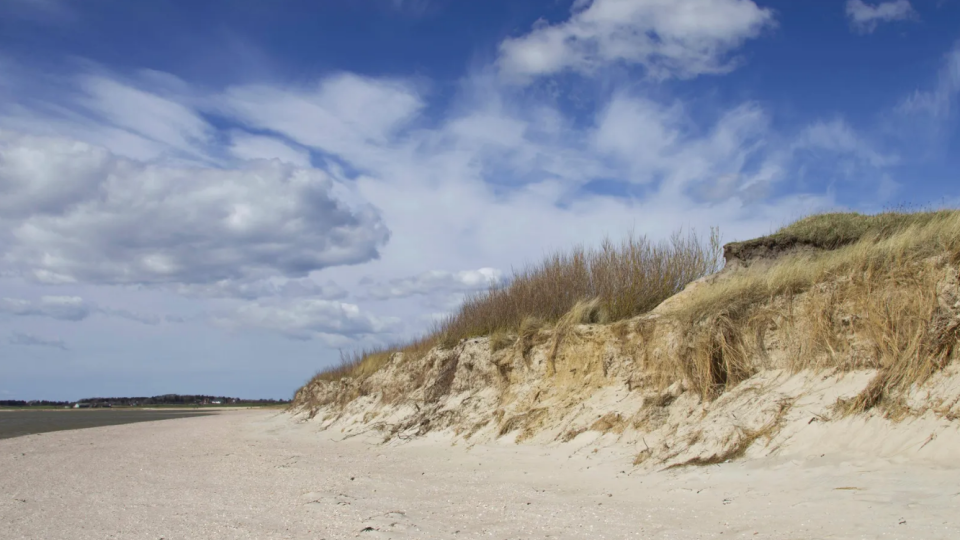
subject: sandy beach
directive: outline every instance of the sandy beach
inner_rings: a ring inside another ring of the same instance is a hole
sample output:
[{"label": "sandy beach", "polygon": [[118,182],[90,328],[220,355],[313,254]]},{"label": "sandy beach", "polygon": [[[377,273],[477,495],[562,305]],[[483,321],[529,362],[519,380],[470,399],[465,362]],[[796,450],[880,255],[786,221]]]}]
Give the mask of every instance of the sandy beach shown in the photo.
[{"label": "sandy beach", "polygon": [[0,441],[0,536],[4,539],[188,539],[487,538],[510,539],[555,538],[760,538],[783,539],[862,538],[956,538],[960,533],[960,470],[917,461],[875,460],[834,454],[794,460],[772,458],[658,472],[632,472],[628,456],[571,453],[571,448],[497,444],[467,448],[434,438],[386,447],[362,436],[337,441],[337,433],[320,432],[315,424],[296,424],[291,417],[273,410],[230,411],[212,416],[39,434]]}]

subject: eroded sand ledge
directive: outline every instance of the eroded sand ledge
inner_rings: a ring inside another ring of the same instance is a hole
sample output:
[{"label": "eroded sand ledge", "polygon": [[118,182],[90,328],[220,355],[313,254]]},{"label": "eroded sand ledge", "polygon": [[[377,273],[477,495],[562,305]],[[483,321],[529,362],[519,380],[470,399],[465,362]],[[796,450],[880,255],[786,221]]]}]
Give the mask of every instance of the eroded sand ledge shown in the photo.
[{"label": "eroded sand ledge", "polygon": [[783,456],[658,472],[633,471],[628,453],[579,451],[573,443],[551,447],[507,444],[452,446],[438,434],[406,443],[381,445],[362,435],[339,441],[336,430],[320,432],[316,423],[296,423],[291,416],[273,411],[233,411],[214,416],[44,434],[0,441],[0,536],[4,539],[194,538],[198,539],[287,538],[674,538],[957,538],[960,534],[960,470],[945,458],[875,458],[853,451],[789,458]]}]

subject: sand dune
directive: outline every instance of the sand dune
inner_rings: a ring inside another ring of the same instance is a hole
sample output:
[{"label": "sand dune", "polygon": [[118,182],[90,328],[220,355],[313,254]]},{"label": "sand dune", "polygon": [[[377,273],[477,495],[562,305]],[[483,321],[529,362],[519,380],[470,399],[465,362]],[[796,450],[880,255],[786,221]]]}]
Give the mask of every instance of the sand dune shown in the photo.
[{"label": "sand dune", "polygon": [[631,472],[631,455],[571,451],[573,447],[493,444],[464,448],[432,436],[407,443],[380,445],[362,435],[338,441],[335,431],[318,432],[315,423],[297,424],[290,416],[272,411],[237,411],[206,417],[44,434],[0,441],[0,538],[73,539],[135,538],[139,539],[432,538],[760,538],[783,539],[860,538],[960,538],[960,470],[940,461],[867,458],[865,454],[825,454],[793,459],[770,458],[657,472]]}]

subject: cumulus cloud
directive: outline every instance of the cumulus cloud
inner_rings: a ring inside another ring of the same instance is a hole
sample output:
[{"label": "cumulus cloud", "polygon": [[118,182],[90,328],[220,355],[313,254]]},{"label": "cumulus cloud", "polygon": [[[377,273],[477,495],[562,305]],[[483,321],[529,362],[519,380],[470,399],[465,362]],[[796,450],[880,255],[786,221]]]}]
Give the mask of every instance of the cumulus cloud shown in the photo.
[{"label": "cumulus cloud", "polygon": [[866,3],[862,0],[848,0],[846,7],[846,13],[854,30],[863,33],[872,33],[881,22],[888,22],[916,18],[916,13],[908,0],[896,0],[881,2],[874,5]]},{"label": "cumulus cloud", "polygon": [[217,315],[214,320],[218,325],[234,329],[256,329],[274,332],[290,338],[303,340],[334,335],[355,338],[393,331],[401,327],[399,319],[393,318],[379,318],[361,312],[357,305],[341,302],[318,299],[293,299],[284,301],[261,301],[245,303],[234,311]]},{"label": "cumulus cloud", "polygon": [[367,289],[371,297],[378,299],[402,298],[415,295],[425,295],[441,293],[468,292],[483,290],[502,281],[502,271],[492,268],[480,268],[482,269],[456,272],[438,271],[428,271],[415,276],[393,279],[383,283],[374,284]]},{"label": "cumulus cloud", "polygon": [[62,339],[56,338],[47,338],[31,334],[17,332],[13,332],[7,342],[14,345],[33,346],[50,347],[68,351],[66,344]]},{"label": "cumulus cloud", "polygon": [[728,55],[746,40],[755,37],[765,28],[774,25],[773,13],[768,8],[760,8],[752,0],[594,0],[576,2],[569,20],[552,25],[541,21],[526,35],[505,40],[500,47],[499,67],[506,76],[523,80],[570,70],[589,74],[604,65],[619,62],[644,65],[650,75],[660,78],[671,77],[687,78],[702,74],[728,72],[734,65]]},{"label": "cumulus cloud", "polygon": [[99,284],[204,284],[227,280],[261,279],[275,275],[297,277],[331,266],[361,263],[375,258],[390,234],[375,209],[369,206],[350,207],[336,196],[334,181],[322,171],[299,169],[276,162],[253,162],[241,169],[176,168],[145,164],[115,156],[108,151],[68,139],[30,136],[0,131],[0,221],[3,225],[0,259],[8,270],[41,282],[81,282]]}]

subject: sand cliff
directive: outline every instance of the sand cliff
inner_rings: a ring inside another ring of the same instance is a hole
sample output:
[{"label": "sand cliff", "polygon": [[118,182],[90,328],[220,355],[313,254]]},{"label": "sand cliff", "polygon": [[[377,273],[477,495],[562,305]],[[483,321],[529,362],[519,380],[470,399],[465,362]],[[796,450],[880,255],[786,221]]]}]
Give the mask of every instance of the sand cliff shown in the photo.
[{"label": "sand cliff", "polygon": [[[347,435],[376,432],[388,443],[435,434],[462,445],[497,442],[567,446],[574,452],[629,452],[638,467],[658,469],[772,455],[810,455],[840,450],[884,456],[916,456],[939,460],[952,460],[960,446],[960,363],[956,362],[960,320],[960,289],[956,256],[947,250],[934,255],[908,256],[861,257],[856,265],[823,263],[834,252],[807,246],[734,245],[726,247],[727,270],[692,283],[648,314],[611,324],[590,324],[592,305],[584,302],[556,325],[521,330],[514,335],[467,339],[450,348],[437,347],[418,357],[396,353],[373,375],[334,381],[314,380],[297,392],[292,410],[298,418]],[[743,283],[770,281],[815,265],[823,266],[816,279],[803,286],[747,286]]]}]

